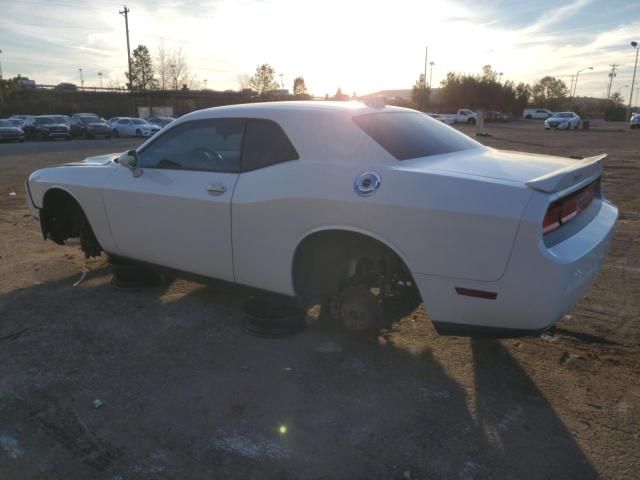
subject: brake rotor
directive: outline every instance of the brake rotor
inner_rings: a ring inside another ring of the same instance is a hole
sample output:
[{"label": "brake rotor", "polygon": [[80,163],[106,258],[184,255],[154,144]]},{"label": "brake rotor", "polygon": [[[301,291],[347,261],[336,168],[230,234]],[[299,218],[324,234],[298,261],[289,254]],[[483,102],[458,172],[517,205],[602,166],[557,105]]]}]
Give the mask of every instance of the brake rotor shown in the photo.
[{"label": "brake rotor", "polygon": [[343,324],[348,330],[356,332],[361,332],[379,327],[382,319],[382,309],[377,296],[373,294],[370,290],[363,285],[349,287],[342,291],[339,311],[341,320]]}]

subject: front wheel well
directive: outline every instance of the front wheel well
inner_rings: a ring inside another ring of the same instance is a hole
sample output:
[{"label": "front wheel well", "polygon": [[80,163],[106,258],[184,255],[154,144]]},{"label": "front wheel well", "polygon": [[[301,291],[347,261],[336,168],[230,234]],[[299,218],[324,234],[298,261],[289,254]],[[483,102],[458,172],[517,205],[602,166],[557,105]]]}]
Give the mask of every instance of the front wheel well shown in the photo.
[{"label": "front wheel well", "polygon": [[394,250],[379,240],[361,233],[341,230],[329,230],[314,233],[304,238],[298,246],[294,255],[292,274],[294,290],[297,297],[304,305],[321,304],[333,298],[346,288],[357,285],[364,285],[370,288],[379,288],[380,296],[384,297],[399,285],[417,291],[412,275],[404,262]]},{"label": "front wheel well", "polygon": [[60,245],[65,244],[68,238],[79,238],[81,248],[87,257],[99,256],[102,249],[82,208],[74,197],[66,191],[59,188],[51,188],[45,194],[43,200],[43,206],[40,212],[40,221],[43,235],[45,239],[50,239]]}]

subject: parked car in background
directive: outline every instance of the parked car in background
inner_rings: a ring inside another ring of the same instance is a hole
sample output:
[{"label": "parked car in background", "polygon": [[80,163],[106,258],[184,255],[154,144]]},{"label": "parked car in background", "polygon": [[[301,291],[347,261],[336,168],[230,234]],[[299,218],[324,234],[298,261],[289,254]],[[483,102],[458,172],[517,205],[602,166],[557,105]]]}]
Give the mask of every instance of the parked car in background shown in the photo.
[{"label": "parked car in background", "polygon": [[522,117],[526,119],[546,119],[550,117],[553,113],[553,112],[547,109],[540,109],[532,108],[530,109],[524,109]]},{"label": "parked car in background", "polygon": [[35,119],[35,131],[32,137],[44,140],[51,140],[59,138],[67,140],[71,139],[70,127],[59,118],[61,116],[37,116]]},{"label": "parked car in background", "polygon": [[468,109],[459,109],[456,114],[456,123],[463,123],[474,124],[476,123],[477,115],[476,113]]},{"label": "parked car in background", "polygon": [[433,118],[447,125],[452,125],[456,123],[455,119],[449,116],[438,114],[429,113],[428,115]]},{"label": "parked car in background", "polygon": [[0,119],[0,142],[9,141],[24,142],[25,138],[24,131],[20,127],[13,124],[11,120],[7,119]]},{"label": "parked car in background", "polygon": [[36,133],[36,117],[34,116],[20,115],[22,116],[17,116],[18,118],[22,117],[22,123],[23,121],[22,128],[25,134],[26,139],[31,139],[35,137]]},{"label": "parked car in background", "polygon": [[149,137],[160,131],[161,127],[149,123],[145,120],[139,118],[123,117],[118,119],[112,127],[113,134],[117,137]]},{"label": "parked car in background", "polygon": [[506,122],[510,119],[508,114],[497,111],[486,111],[484,115],[485,121],[488,122]]},{"label": "parked car in background", "polygon": [[57,84],[54,88],[54,90],[59,91],[77,91],[78,89],[77,85],[76,85],[72,83],[65,82],[64,82]]},{"label": "parked car in background", "polygon": [[36,87],[36,82],[26,77],[20,77],[17,79],[17,83],[20,88],[27,89],[35,89]]},{"label": "parked car in background", "polygon": [[630,129],[633,129],[640,128],[640,113],[636,113],[632,115],[630,121]]},{"label": "parked car in background", "polygon": [[115,124],[121,117],[112,117],[107,120],[107,123],[112,130]]},{"label": "parked car in background", "polygon": [[59,115],[55,114],[57,115],[47,115],[49,116],[55,119],[55,120],[65,124],[69,126],[71,126],[71,117],[70,117],[67,115]]},{"label": "parked car in background", "polygon": [[9,122],[14,126],[17,127],[22,128],[24,122],[25,121],[19,118],[13,118],[9,117],[11,118],[5,119]]},{"label": "parked car in background", "polygon": [[580,117],[574,112],[557,112],[552,114],[552,116],[545,120],[544,127],[548,130],[552,128],[569,130],[570,129],[578,129],[580,124]]},{"label": "parked car in background", "polygon": [[228,106],[197,111],[183,116],[136,149],[36,171],[28,177],[26,198],[45,238],[63,245],[68,238],[79,237],[82,250],[91,257],[106,251],[113,262],[135,269],[150,265],[233,282],[296,298],[300,305],[332,304],[345,327],[357,331],[380,326],[383,302],[396,302],[403,298],[415,309],[421,297],[437,330],[444,334],[510,336],[540,333],[562,318],[585,294],[603,266],[619,212],[603,195],[603,154],[581,159],[491,149],[422,113],[397,107],[373,107],[352,102],[279,102]]},{"label": "parked car in background", "polygon": [[146,119],[150,124],[156,125],[162,128],[166,126],[175,120],[175,118],[171,117],[150,117]]},{"label": "parked car in background", "polygon": [[97,115],[92,113],[80,113],[72,115],[71,120],[72,135],[75,137],[83,136],[84,138],[91,139],[100,137],[111,138],[112,134],[112,131],[106,121]]}]

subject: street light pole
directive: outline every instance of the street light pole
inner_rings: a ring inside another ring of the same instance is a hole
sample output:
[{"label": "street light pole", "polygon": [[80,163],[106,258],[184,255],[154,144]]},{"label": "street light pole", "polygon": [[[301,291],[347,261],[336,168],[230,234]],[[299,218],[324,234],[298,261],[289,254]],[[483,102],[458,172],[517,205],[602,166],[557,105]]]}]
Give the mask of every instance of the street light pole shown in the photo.
[{"label": "street light pole", "polygon": [[99,79],[100,85],[101,90],[103,88],[102,77],[103,73],[102,72],[98,72]]},{"label": "street light pole", "polygon": [[[1,81],[3,77],[2,76],[2,70],[1,61],[0,64],[0,79]],[[2,50],[0,50],[0,54],[2,54]]]},{"label": "street light pole", "polygon": [[632,82],[630,91],[629,108],[629,114],[631,115],[632,102],[633,96],[633,91],[635,83],[636,72],[638,61],[638,53],[640,49],[640,48],[637,41],[633,41],[632,40],[631,45],[636,51],[634,70]]},{"label": "street light pole", "polygon": [[424,81],[426,85],[427,73],[428,55],[428,47],[425,47],[425,52],[424,71]]},{"label": "street light pole", "polygon": [[573,104],[573,99],[576,93],[578,80],[579,75],[582,71],[589,70],[593,70],[593,67],[587,67],[585,68],[580,70],[576,73],[575,77],[575,81],[573,84],[573,91],[571,95],[570,105],[570,109],[572,108]]},{"label": "street light pole", "polygon": [[82,68],[78,68],[79,74],[80,75],[81,87],[82,88],[84,87],[84,83],[83,72]]}]

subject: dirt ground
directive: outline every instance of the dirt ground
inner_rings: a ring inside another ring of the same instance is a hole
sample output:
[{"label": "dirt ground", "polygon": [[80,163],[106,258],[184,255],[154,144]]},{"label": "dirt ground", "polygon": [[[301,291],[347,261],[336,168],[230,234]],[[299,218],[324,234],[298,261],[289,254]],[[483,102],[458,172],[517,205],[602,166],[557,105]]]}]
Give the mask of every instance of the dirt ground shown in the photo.
[{"label": "dirt ground", "polygon": [[496,341],[437,336],[421,307],[378,336],[351,336],[321,322],[290,338],[268,339],[253,337],[242,328],[244,290],[178,280],[162,288],[126,292],[113,286],[104,260],[92,262],[88,278],[75,288],[84,261],[76,244],[62,247],[43,241],[37,224],[28,214],[23,187],[25,174],[39,167],[131,147],[132,141],[81,141],[0,146],[0,479],[310,479],[542,479],[637,478],[640,462],[640,131],[629,131],[625,124],[596,124],[591,131],[544,131],[539,122],[521,122],[487,126],[491,135],[480,140],[496,148],[565,155],[591,155],[608,151],[604,180],[604,193],[620,207],[620,220],[608,261],[588,296],[559,323],[556,336]]}]

